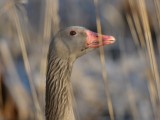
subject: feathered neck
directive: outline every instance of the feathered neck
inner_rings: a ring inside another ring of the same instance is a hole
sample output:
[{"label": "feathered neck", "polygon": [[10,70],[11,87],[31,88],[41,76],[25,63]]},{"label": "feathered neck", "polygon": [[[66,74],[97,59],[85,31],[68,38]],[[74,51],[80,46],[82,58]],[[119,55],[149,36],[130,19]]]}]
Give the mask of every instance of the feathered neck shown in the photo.
[{"label": "feathered neck", "polygon": [[46,103],[45,110],[46,120],[75,120],[74,113],[73,114],[72,96],[72,88],[70,79],[72,67],[73,62],[72,62],[68,59],[62,59],[52,54],[52,57],[50,54],[48,58],[48,63],[46,79]]}]

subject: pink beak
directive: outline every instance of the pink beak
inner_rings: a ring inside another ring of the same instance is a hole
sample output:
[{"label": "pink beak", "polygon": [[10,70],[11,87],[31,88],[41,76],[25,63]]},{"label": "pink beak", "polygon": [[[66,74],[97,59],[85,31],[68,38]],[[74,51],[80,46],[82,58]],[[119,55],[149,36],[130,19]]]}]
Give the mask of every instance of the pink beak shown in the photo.
[{"label": "pink beak", "polygon": [[115,38],[112,36],[103,35],[96,33],[95,33],[91,31],[87,30],[86,33],[87,34],[86,47],[91,48],[98,48],[98,47],[110,44],[113,44],[115,42]]}]

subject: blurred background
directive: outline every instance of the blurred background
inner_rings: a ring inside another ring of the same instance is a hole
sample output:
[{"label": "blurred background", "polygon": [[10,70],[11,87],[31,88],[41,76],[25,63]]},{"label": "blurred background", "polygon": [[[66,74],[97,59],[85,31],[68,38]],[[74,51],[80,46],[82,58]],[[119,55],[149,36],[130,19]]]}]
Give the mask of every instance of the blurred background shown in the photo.
[{"label": "blurred background", "polygon": [[102,33],[108,35],[113,35],[117,40],[115,44],[93,51],[77,60],[74,66],[71,79],[73,85],[75,100],[75,108],[77,120],[160,120],[160,63],[160,0],[44,0],[0,0],[0,120],[44,120],[45,92],[46,57],[50,40],[59,29],[70,26],[83,26],[93,31]]}]

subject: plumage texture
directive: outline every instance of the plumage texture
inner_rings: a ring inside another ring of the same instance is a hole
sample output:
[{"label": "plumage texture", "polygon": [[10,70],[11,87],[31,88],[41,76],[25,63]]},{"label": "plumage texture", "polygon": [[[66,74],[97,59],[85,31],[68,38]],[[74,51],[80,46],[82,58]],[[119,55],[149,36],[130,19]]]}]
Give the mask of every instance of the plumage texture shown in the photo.
[{"label": "plumage texture", "polygon": [[46,108],[50,108],[48,109],[46,109],[46,116],[47,120],[74,120],[74,116],[72,107],[71,90],[71,83],[70,78],[72,66],[70,62],[69,64],[69,60],[63,60],[57,57],[58,56],[52,56],[54,57],[50,57],[48,61],[49,63],[47,75],[46,88],[47,93],[46,94],[46,101],[49,101],[47,102],[46,103]]},{"label": "plumage texture", "polygon": [[76,59],[81,56],[94,49],[103,45],[109,44],[113,43],[114,39],[112,36],[107,36],[101,35],[102,39],[102,42],[99,42],[98,38],[99,34],[90,31],[85,28],[76,26],[72,26],[58,32],[52,40],[50,44],[48,55],[48,63],[46,79],[46,105],[45,110],[46,120],[75,120],[74,111],[73,113],[72,96],[72,88],[70,78],[73,64]]}]

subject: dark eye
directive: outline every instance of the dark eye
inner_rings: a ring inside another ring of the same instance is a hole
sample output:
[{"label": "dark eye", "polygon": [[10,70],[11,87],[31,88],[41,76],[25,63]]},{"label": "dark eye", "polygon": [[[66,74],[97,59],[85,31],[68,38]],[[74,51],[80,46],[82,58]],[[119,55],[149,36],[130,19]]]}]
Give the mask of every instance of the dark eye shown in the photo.
[{"label": "dark eye", "polygon": [[77,34],[76,31],[70,31],[70,35],[73,36]]}]

